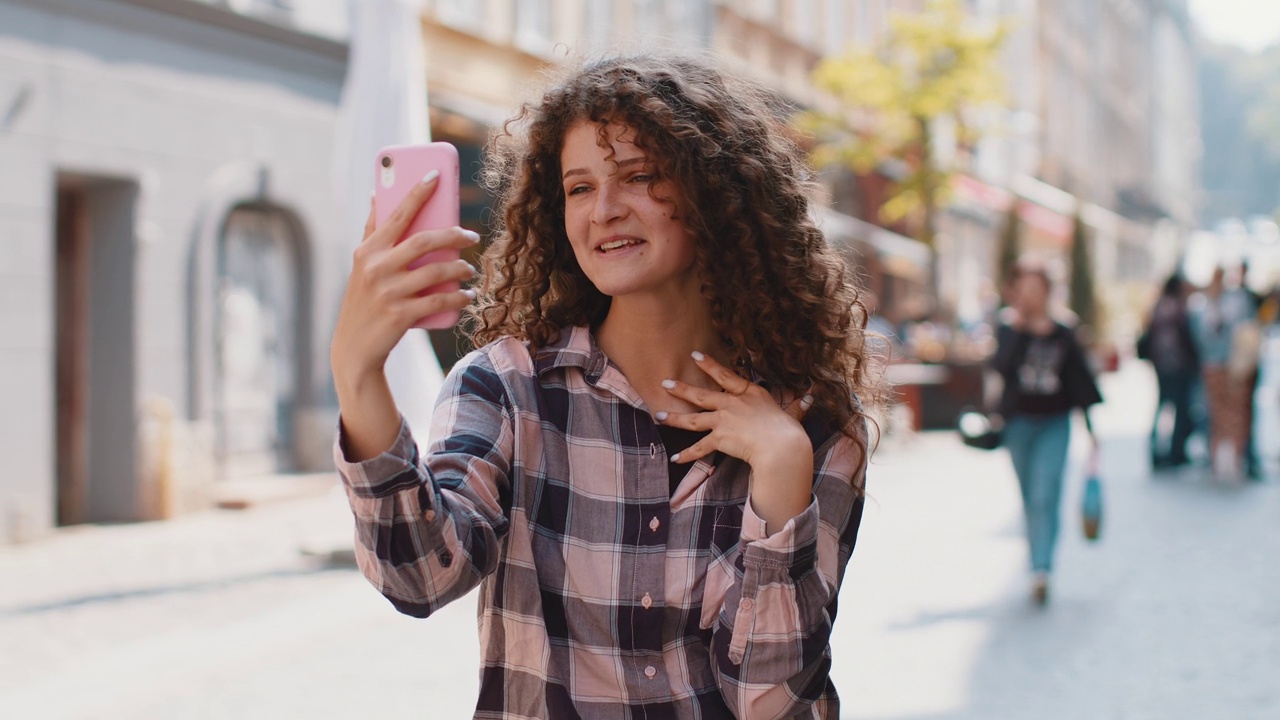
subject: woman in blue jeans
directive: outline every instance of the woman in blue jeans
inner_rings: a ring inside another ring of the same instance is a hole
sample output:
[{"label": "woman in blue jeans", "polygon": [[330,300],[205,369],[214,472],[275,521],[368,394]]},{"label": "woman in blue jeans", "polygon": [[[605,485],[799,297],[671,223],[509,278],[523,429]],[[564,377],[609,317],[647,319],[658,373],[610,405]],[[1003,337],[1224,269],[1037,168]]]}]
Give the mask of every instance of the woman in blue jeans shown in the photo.
[{"label": "woman in blue jeans", "polygon": [[1047,602],[1050,576],[1059,524],[1059,509],[1070,438],[1070,412],[1077,407],[1085,410],[1086,425],[1093,436],[1086,409],[1102,400],[1084,352],[1071,329],[1050,317],[1048,305],[1052,281],[1044,268],[1024,261],[1017,266],[1011,285],[1011,308],[998,333],[998,348],[992,364],[1004,381],[1000,412],[1004,419],[1004,445],[1008,447],[1022,495],[1033,577],[1032,600],[1041,606]]}]

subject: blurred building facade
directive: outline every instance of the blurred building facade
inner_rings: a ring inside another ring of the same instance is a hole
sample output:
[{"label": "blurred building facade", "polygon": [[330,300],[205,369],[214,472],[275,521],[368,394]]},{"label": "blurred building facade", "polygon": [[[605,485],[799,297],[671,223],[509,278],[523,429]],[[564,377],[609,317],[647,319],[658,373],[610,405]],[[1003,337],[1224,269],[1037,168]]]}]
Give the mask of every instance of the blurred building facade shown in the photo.
[{"label": "blurred building facade", "polygon": [[[328,376],[327,339],[350,259],[342,212],[331,191],[331,151],[348,50],[346,0],[0,0],[0,228],[2,288],[0,446],[16,463],[0,483],[0,542],[38,535],[58,524],[157,517],[199,505],[219,479],[326,468],[335,407]],[[1019,202],[1028,221],[1027,245],[1062,252],[1077,204],[1095,229],[1100,288],[1121,287],[1108,279],[1145,279],[1160,259],[1152,238],[1172,248],[1195,221],[1197,156],[1190,37],[1183,0],[972,0],[975,13],[1017,17],[1007,59],[1014,104],[997,122],[1006,129],[976,149],[969,181],[943,227],[941,280],[954,305],[980,308],[994,262],[994,239],[1008,203]],[[801,109],[816,100],[808,75],[822,57],[875,39],[894,10],[921,10],[921,0],[421,0],[432,135],[458,145],[463,165],[463,224],[483,232],[491,203],[476,179],[485,140],[535,88],[541,71],[579,55],[666,46],[707,50]],[[875,225],[865,192],[844,173],[826,171],[817,215],[828,236],[858,264],[887,313],[912,307],[928,281],[929,252],[921,244]],[[452,333],[434,333],[432,342],[447,368],[464,348]]]},{"label": "blurred building facade", "polygon": [[[1090,230],[1093,265],[1110,335],[1122,336],[1133,331],[1154,278],[1173,269],[1198,223],[1200,143],[1195,77],[1195,39],[1185,0],[976,0],[973,5],[978,16],[1012,18],[1014,26],[1006,45],[1004,62],[1012,105],[991,124],[995,132],[976,149],[971,176],[956,210],[980,222],[954,225],[951,239],[970,237],[966,249],[985,248],[980,268],[995,268],[995,247],[971,241],[974,234],[992,236],[1000,230],[1010,203],[1017,203],[1023,224],[1023,248],[1065,261],[1069,252],[1073,217],[1078,211]],[[958,259],[948,265],[953,269],[966,263]]]},{"label": "blurred building facade", "polygon": [[[667,48],[709,52],[727,67],[769,88],[798,108],[808,107],[817,99],[809,76],[820,59],[858,42],[870,42],[895,8],[919,9],[920,0],[535,0],[427,0],[423,17],[433,137],[458,144],[464,167],[464,222],[479,223],[487,202],[473,178],[487,134],[511,115],[517,102],[537,87],[540,72],[557,64],[593,54]],[[818,198],[817,218],[829,236],[860,267],[883,306],[905,305],[924,293],[928,278],[929,251],[921,243],[851,216],[854,206],[843,197],[852,186],[843,172],[824,173],[825,197]],[[459,338],[447,333],[432,333],[437,352],[446,367],[455,360],[460,348]],[[475,198],[469,209],[466,197]]]},{"label": "blurred building facade", "polygon": [[[0,485],[0,542],[27,539],[62,524],[156,518],[206,505],[219,480],[326,468],[335,409],[327,368],[327,339],[350,259],[342,212],[331,193],[332,146],[348,52],[345,0],[0,0],[0,110],[0,164],[5,252],[0,258],[6,296],[0,364],[6,402],[0,409],[0,448],[16,461]],[[458,144],[463,160],[463,223],[481,231],[490,202],[476,181],[483,143],[537,83],[539,71],[576,55],[660,46],[707,49],[800,106],[812,100],[807,76],[816,62],[881,22],[889,3],[636,0],[426,0],[421,3],[433,135]],[[828,212],[822,219],[837,242],[908,274],[922,255],[918,243]],[[461,351],[456,337],[437,333],[432,339],[446,368]]]},{"label": "blurred building facade", "polygon": [[38,536],[58,524],[155,518],[202,505],[214,479],[315,469],[326,465],[333,423],[327,380],[327,341],[343,267],[351,256],[329,188],[334,125],[346,64],[341,13],[294,10],[291,3],[247,0],[231,3],[184,0],[0,0],[0,282],[0,398],[0,451],[11,460],[0,482],[0,542]]}]

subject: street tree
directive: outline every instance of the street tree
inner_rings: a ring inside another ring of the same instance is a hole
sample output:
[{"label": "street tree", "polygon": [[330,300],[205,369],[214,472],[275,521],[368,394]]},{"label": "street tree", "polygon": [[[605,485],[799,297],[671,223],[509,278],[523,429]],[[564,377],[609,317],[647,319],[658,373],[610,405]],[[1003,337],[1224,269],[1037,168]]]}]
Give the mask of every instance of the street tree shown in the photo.
[{"label": "street tree", "polygon": [[1097,330],[1098,313],[1093,266],[1089,249],[1089,238],[1085,224],[1078,212],[1074,218],[1071,251],[1071,265],[1069,289],[1069,302],[1070,308],[1078,318],[1079,326],[1095,334]]},{"label": "street tree", "polygon": [[997,255],[997,280],[1000,291],[1004,293],[1012,279],[1013,271],[1021,253],[1021,219],[1019,215],[1020,200],[1015,197],[1011,201],[1000,237]]},{"label": "street tree", "polygon": [[914,218],[915,236],[935,252],[938,212],[947,203],[956,163],[943,161],[952,145],[963,150],[976,142],[976,112],[1004,103],[1004,78],[996,63],[1009,26],[1003,21],[981,24],[968,15],[961,0],[930,0],[924,12],[892,14],[887,30],[868,48],[857,48],[821,61],[812,76],[816,87],[829,96],[832,104],[801,116],[800,126],[816,136],[814,159],[819,166],[845,165],[861,176],[882,168],[893,182],[891,194],[879,210],[880,221],[888,223]]}]

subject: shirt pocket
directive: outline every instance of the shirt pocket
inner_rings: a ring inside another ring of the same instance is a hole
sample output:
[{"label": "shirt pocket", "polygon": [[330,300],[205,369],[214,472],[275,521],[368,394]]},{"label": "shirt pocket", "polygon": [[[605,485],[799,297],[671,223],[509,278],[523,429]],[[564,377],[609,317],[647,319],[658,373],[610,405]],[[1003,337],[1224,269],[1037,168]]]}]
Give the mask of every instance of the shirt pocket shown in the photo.
[{"label": "shirt pocket", "polygon": [[735,505],[722,505],[711,510],[713,518],[710,530],[709,547],[711,558],[705,577],[700,620],[700,628],[706,630],[713,626],[737,577],[734,559],[737,555],[741,537],[742,507]]},{"label": "shirt pocket", "polygon": [[729,556],[721,556],[714,559],[707,569],[701,608],[700,628],[704,630],[710,629],[715,623],[726,600],[729,591],[732,587],[736,577],[736,573]]}]

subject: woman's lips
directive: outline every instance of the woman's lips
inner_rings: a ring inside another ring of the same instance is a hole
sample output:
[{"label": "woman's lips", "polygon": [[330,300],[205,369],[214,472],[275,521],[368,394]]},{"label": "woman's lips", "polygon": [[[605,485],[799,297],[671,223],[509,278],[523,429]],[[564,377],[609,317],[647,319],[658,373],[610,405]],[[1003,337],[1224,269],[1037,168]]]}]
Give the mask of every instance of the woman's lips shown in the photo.
[{"label": "woman's lips", "polygon": [[638,238],[617,238],[602,243],[596,248],[596,252],[608,256],[615,255],[639,248],[645,244],[645,241]]}]

